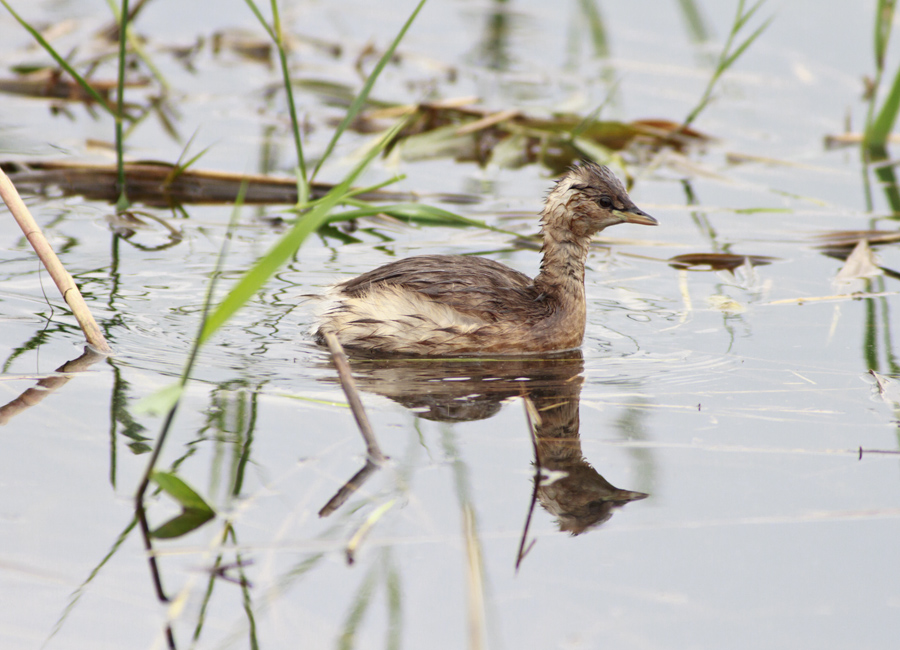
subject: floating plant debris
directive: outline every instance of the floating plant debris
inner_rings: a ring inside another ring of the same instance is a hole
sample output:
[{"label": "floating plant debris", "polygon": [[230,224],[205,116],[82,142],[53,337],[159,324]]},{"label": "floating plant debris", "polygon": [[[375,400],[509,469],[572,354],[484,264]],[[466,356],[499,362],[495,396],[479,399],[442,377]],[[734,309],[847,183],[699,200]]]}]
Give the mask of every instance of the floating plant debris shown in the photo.
[{"label": "floating plant debris", "polygon": [[[298,200],[296,178],[185,169],[159,162],[136,162],[125,164],[125,189],[130,199],[148,206],[161,207],[185,204],[213,204],[232,203],[236,200],[242,183],[247,182],[244,204],[295,204]],[[58,188],[63,194],[83,196],[88,199],[115,202],[119,196],[116,165],[83,163],[64,161],[38,161],[25,163],[7,161],[0,164],[20,191],[44,193],[50,188]],[[377,190],[354,195],[359,201],[415,201],[422,197],[414,193]],[[478,201],[475,197],[459,194],[442,194],[434,198],[449,203],[472,203]],[[312,198],[321,197],[334,186],[326,183],[313,183],[311,190]]]},{"label": "floating plant debris", "polygon": [[669,265],[675,268],[693,271],[719,271],[723,270],[732,271],[746,264],[753,266],[760,266],[769,264],[777,260],[777,258],[753,255],[744,255],[712,253],[682,254],[668,259]]}]

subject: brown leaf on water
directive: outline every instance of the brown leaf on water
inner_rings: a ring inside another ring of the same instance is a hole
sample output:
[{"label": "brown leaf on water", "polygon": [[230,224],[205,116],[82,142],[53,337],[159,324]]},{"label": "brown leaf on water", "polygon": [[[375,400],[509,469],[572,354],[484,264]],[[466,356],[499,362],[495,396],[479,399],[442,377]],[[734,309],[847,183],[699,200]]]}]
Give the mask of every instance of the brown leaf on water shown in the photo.
[{"label": "brown leaf on water", "polygon": [[546,117],[528,115],[519,110],[505,110],[493,111],[466,103],[448,101],[440,103],[427,103],[411,106],[392,106],[365,112],[352,127],[367,132],[383,128],[381,121],[387,118],[394,119],[400,114],[409,116],[409,122],[388,149],[398,148],[401,157],[408,160],[443,157],[451,157],[460,162],[475,162],[483,166],[491,163],[513,168],[538,161],[554,171],[561,171],[584,157],[596,158],[634,146],[680,150],[711,140],[705,134],[672,121],[661,119],[644,119],[627,122],[604,120],[587,121],[582,115],[563,114]]},{"label": "brown leaf on water", "polygon": [[760,266],[770,264],[779,258],[751,255],[742,255],[715,253],[697,253],[680,255],[673,257],[668,260],[669,265],[675,268],[694,271],[717,271],[726,270],[732,272],[736,269],[746,264],[753,266]]},{"label": "brown leaf on water", "polygon": [[668,141],[673,148],[678,148],[711,141],[713,138],[697,130],[669,120],[649,118],[632,121],[631,125],[645,134]]},{"label": "brown leaf on water", "polygon": [[271,40],[254,31],[239,29],[224,29],[213,33],[211,41],[213,55],[217,56],[226,51],[231,52],[249,62],[260,63],[270,67],[273,65],[273,55],[274,45]]},{"label": "brown leaf on water", "polygon": [[[77,83],[59,70],[53,69],[43,69],[10,79],[0,79],[0,92],[31,97],[92,103],[94,99]],[[104,100],[108,101],[111,90],[115,89],[116,81],[88,81],[91,85]],[[148,82],[144,81],[132,82],[129,86],[145,86]]]},{"label": "brown leaf on water", "polygon": [[[655,149],[668,148],[679,151],[713,140],[710,136],[671,120],[656,118],[647,118],[626,122],[610,120],[592,120],[577,114],[559,114],[547,117],[526,114],[516,109],[491,110],[477,105],[477,97],[448,99],[411,105],[399,105],[370,98],[367,109],[356,118],[351,126],[353,130],[364,133],[380,132],[400,116],[407,117],[408,123],[386,150],[386,155],[395,148],[405,160],[449,157],[461,162],[476,162],[480,165],[495,164],[506,167],[516,167],[539,162],[555,172],[561,172],[579,159],[590,158],[602,161],[613,152],[637,146]],[[297,82],[306,90],[321,95],[327,102],[347,106],[355,95],[354,89],[345,84],[308,79]]]},{"label": "brown leaf on water", "polygon": [[867,240],[870,245],[885,244],[900,242],[900,232],[893,231],[863,230],[861,231],[834,231],[822,234],[815,238],[821,243],[816,247],[830,251],[838,252],[842,250],[847,254],[862,240]]}]

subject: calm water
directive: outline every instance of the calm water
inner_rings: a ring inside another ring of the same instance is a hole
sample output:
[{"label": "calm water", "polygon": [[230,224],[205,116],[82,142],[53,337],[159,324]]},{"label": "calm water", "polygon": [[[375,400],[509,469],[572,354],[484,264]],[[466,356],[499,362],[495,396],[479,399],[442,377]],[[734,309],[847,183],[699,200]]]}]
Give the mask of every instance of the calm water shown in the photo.
[{"label": "calm water", "polygon": [[[897,382],[897,275],[834,283],[843,263],[815,248],[823,232],[895,228],[881,188],[873,187],[874,212],[867,211],[859,149],[826,150],[824,137],[863,126],[862,76],[872,74],[873,3],[784,1],[759,10],[775,20],[724,80],[695,126],[715,138],[702,152],[642,154],[631,197],[661,222],[655,230],[623,225],[609,232],[590,259],[588,332],[582,354],[533,362],[359,362],[353,367],[389,465],[326,517],[318,512],[365,463],[364,448],[328,360],[307,335],[313,316],[302,296],[391,259],[419,253],[484,253],[533,275],[540,258],[499,233],[362,221],[351,242],[328,236],[308,240],[295,259],[204,349],[160,461],[215,506],[220,516],[188,536],[154,543],[167,605],[158,601],[141,538],[133,523],[133,496],[162,423],[135,404],[178,377],[196,331],[202,301],[233,207],[153,211],[183,233],[182,242],[166,248],[169,232],[152,220],[127,238],[110,230],[110,205],[54,194],[25,198],[84,293],[117,353],[10,417],[0,432],[0,644],[5,648],[165,648],[167,623],[179,648],[598,648],[893,648],[900,633],[900,573],[893,559],[900,526],[900,473],[895,455],[898,444],[898,388],[882,399],[869,369]],[[588,113],[609,96],[606,117],[682,119],[698,100],[734,13],[732,3],[697,2],[703,24],[691,31],[678,2],[599,6],[608,51],[597,55],[581,2],[531,3],[434,3],[425,7],[373,94],[393,102],[478,95],[491,108]],[[290,173],[294,160],[276,70],[211,45],[213,33],[262,35],[246,5],[234,0],[211,14],[203,3],[149,3],[135,26],[168,84],[178,142],[151,115],[129,136],[129,156],[176,161],[193,133],[190,156],[209,146],[196,169]],[[10,402],[81,351],[83,338],[9,216],[0,232],[0,349],[4,363],[0,402]],[[431,203],[529,235],[551,178],[542,168],[484,169],[439,158],[425,161],[379,161],[364,182],[405,174],[398,190],[473,194],[472,205]],[[303,39],[294,58],[296,79],[360,85],[355,63],[368,42],[385,47],[414,5],[301,3],[285,11],[289,32],[342,46],[337,57]],[[47,101],[6,94],[0,104],[0,140],[7,159],[110,160],[93,142],[112,140],[111,120],[71,103],[61,115]],[[63,27],[53,44],[86,58],[100,51],[90,36],[108,21],[104,2],[15,2],[29,20]],[[280,237],[265,216],[290,216],[278,207],[245,208],[225,266],[222,293]],[[770,264],[719,272],[675,270],[667,259],[697,252],[774,257]],[[341,110],[301,87],[297,97],[310,128],[306,151],[320,153]],[[6,12],[0,13],[0,62],[4,68],[45,59]],[[348,133],[320,178],[338,181],[371,136]],[[149,501],[152,528],[179,514],[174,500],[159,494]],[[878,247],[881,268],[900,268],[896,247]],[[554,482],[534,490],[535,452]],[[190,68],[169,52],[197,44]],[[541,413],[532,443],[525,401]],[[516,570],[526,519],[528,552]],[[136,103],[153,91],[134,89]]]}]

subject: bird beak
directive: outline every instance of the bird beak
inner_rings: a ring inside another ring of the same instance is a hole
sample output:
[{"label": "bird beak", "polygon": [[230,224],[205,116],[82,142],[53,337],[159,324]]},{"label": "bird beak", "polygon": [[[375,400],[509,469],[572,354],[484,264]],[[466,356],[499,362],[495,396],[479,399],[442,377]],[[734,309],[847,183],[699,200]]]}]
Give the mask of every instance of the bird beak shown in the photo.
[{"label": "bird beak", "polygon": [[659,224],[655,218],[644,212],[635,206],[628,209],[627,211],[615,210],[614,214],[624,222],[641,225],[655,226]]}]

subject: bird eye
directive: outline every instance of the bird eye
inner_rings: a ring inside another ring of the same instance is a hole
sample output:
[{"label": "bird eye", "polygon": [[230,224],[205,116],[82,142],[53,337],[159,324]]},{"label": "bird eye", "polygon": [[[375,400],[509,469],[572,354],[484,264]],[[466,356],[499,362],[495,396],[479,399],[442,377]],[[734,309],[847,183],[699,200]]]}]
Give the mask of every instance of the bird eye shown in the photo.
[{"label": "bird eye", "polygon": [[602,195],[597,201],[600,207],[607,209],[611,209],[613,206],[613,202],[611,198],[607,195]]}]

